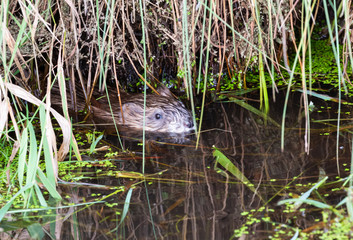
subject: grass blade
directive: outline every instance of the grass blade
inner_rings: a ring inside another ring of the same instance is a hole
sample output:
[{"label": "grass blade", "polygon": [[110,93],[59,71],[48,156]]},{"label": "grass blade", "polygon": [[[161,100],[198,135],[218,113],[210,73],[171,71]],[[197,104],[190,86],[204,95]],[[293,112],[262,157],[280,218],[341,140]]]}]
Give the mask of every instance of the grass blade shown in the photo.
[{"label": "grass blade", "polygon": [[254,187],[251,183],[244,175],[222,152],[216,148],[214,148],[213,155],[216,159],[217,163],[220,163],[225,169],[231,173],[244,184],[252,191],[254,192],[256,191]]}]

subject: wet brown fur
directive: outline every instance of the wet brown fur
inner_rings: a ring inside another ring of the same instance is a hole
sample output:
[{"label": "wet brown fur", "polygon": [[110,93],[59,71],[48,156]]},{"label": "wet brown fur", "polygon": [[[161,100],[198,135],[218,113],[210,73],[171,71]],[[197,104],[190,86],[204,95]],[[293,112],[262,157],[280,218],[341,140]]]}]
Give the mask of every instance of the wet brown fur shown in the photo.
[{"label": "wet brown fur", "polygon": [[[91,106],[88,108],[91,114],[91,118],[95,123],[112,125],[113,123],[112,113],[113,113],[116,124],[129,129],[142,130],[144,125],[146,131],[157,132],[163,132],[182,133],[189,132],[194,130],[193,120],[191,114],[180,101],[176,100],[168,88],[162,87],[164,88],[157,88],[160,95],[152,94],[148,94],[146,97],[146,104],[144,109],[144,94],[133,94],[121,93],[122,109],[120,107],[118,97],[115,91],[110,91],[109,96],[109,101],[107,96],[91,99]],[[77,103],[78,109],[85,109],[84,102],[81,98]],[[143,121],[144,113],[145,111],[145,127]]]}]

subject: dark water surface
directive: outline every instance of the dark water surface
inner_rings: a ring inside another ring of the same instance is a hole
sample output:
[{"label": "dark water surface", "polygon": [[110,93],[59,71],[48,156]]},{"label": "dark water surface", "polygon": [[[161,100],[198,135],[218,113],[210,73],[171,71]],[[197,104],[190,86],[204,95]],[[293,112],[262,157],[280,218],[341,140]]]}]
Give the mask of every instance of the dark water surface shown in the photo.
[{"label": "dark water surface", "polygon": [[[292,192],[299,195],[310,188],[302,186],[310,182],[316,183],[322,176],[327,176],[333,181],[337,175],[336,146],[337,103],[325,101],[312,97],[311,100],[315,107],[311,114],[310,154],[305,153],[305,116],[300,93],[293,93],[290,98],[287,112],[284,151],[281,151],[281,128],[272,123],[265,124],[264,119],[233,103],[213,103],[207,106],[199,146],[195,150],[195,137],[184,138],[175,136],[170,137],[154,135],[148,138],[146,149],[145,181],[137,173],[142,171],[142,149],[137,140],[122,139],[124,147],[135,154],[126,154],[126,157],[116,157],[115,167],[111,169],[105,168],[84,181],[90,185],[78,186],[60,184],[61,192],[69,196],[68,201],[77,204],[99,199],[105,202],[82,207],[74,207],[57,211],[61,217],[56,218],[57,235],[62,239],[222,239],[232,238],[235,229],[241,228],[248,219],[241,212],[266,208],[254,213],[256,220],[270,215],[273,221],[304,229],[312,225],[317,213],[307,210],[305,214],[299,213],[296,222],[288,223],[288,214],[283,213],[284,207],[276,205],[279,200],[289,198],[288,193]],[[343,164],[350,162],[351,135],[346,131],[350,129],[350,106],[343,105],[340,139],[338,149],[341,177],[346,175]],[[224,154],[239,168],[256,189],[256,194],[229,172],[215,170],[215,159],[213,155],[213,146],[217,147]],[[241,239],[267,239],[273,232],[274,226],[262,222],[251,224],[248,235]],[[280,125],[284,101],[277,100],[270,110],[270,117]],[[129,210],[123,223],[119,225],[125,201],[132,187]],[[334,195],[328,204],[337,204],[340,200],[340,195]],[[115,172],[109,177],[107,173],[112,170],[120,171],[121,175]],[[118,143],[114,137],[108,137],[108,141]],[[125,191],[118,190],[120,186],[126,186]]]}]

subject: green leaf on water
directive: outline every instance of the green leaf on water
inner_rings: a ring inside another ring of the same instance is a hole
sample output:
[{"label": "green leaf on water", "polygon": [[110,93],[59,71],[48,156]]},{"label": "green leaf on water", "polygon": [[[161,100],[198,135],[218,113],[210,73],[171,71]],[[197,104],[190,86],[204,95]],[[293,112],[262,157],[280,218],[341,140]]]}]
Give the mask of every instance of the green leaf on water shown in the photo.
[{"label": "green leaf on water", "polygon": [[216,159],[216,161],[220,164],[228,171],[238,179],[252,191],[254,192],[256,191],[254,187],[250,182],[244,175],[228,158],[218,149],[214,147],[213,155]]}]

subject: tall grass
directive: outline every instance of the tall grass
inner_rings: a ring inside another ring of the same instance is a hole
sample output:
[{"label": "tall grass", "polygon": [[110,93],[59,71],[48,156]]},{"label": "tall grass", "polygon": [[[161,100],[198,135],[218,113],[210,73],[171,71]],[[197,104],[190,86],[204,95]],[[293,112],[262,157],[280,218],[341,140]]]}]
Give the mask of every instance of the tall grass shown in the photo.
[{"label": "tall grass", "polygon": [[[62,196],[56,191],[56,186],[58,175],[58,161],[62,161],[65,157],[69,150],[70,142],[75,143],[71,138],[71,124],[66,110],[66,118],[50,107],[50,94],[46,99],[46,103],[34,96],[29,90],[31,85],[29,72],[38,72],[38,68],[34,69],[28,67],[33,60],[26,61],[20,50],[21,46],[27,41],[34,40],[29,37],[34,36],[38,22],[43,20],[37,11],[34,11],[34,16],[30,16],[31,10],[36,7],[30,3],[22,2],[18,2],[22,10],[23,18],[13,23],[18,31],[14,37],[10,32],[8,22],[16,20],[10,11],[11,4],[7,1],[3,1],[1,5],[1,27],[0,31],[2,48],[1,61],[3,69],[3,76],[0,76],[0,108],[1,112],[0,123],[0,135],[9,133],[5,129],[11,127],[15,130],[14,146],[11,159],[8,159],[10,167],[10,163],[17,154],[17,160],[11,164],[17,164],[17,172],[12,172],[8,169],[9,174],[15,174],[8,183],[10,192],[18,186],[18,190],[0,210],[0,221],[17,198],[21,196],[23,203],[22,207],[26,208],[35,203],[45,207],[47,204],[40,188],[40,186],[44,187],[54,199],[60,200]],[[63,135],[59,150],[57,148],[59,142],[54,131],[52,123],[51,115],[55,118]],[[28,102],[38,107],[32,116],[29,115]],[[45,170],[42,170],[39,166],[42,159],[45,164]],[[62,79],[59,70],[63,68],[59,65],[56,69],[58,72],[58,78]],[[47,82],[50,87],[50,74]],[[13,138],[6,136],[7,141]],[[35,130],[40,137],[37,139]],[[11,81],[15,81],[18,85],[11,83]],[[30,19],[35,20],[31,25]],[[40,124],[33,124],[34,120]],[[33,43],[33,48],[38,47]],[[74,149],[78,150],[77,144]],[[25,109],[27,114],[23,115]],[[13,71],[14,67],[17,71]],[[33,84],[39,83],[38,81]]]},{"label": "tall grass", "polygon": [[[3,218],[7,211],[20,194],[24,200],[23,207],[27,208],[29,205],[38,200],[41,206],[47,206],[46,202],[39,187],[38,183],[43,184],[53,198],[60,200],[61,196],[56,190],[56,183],[58,171],[57,161],[63,159],[68,151],[71,134],[71,130],[70,123],[53,109],[48,108],[38,99],[23,89],[13,84],[7,83],[0,77],[0,84],[2,88],[7,90],[16,97],[23,99],[39,106],[39,118],[41,137],[38,143],[32,122],[34,120],[28,116],[22,116],[20,122],[23,121],[23,128],[20,137],[16,140],[16,144],[19,144],[19,148],[14,148],[14,152],[18,150],[18,170],[17,174],[18,184],[11,182],[11,188],[19,184],[19,190],[0,211],[0,220]],[[55,116],[63,132],[63,142],[58,152],[56,148],[57,143],[49,114],[50,112]],[[39,161],[44,156],[45,166],[45,174],[39,167]],[[10,99],[2,92],[3,99],[2,104],[8,104]],[[7,116],[8,114],[12,114],[8,108],[2,110],[8,110],[2,112],[3,116]],[[6,122],[0,124],[4,126]],[[2,121],[7,120],[3,117]],[[0,132],[4,132],[1,128]]]}]

